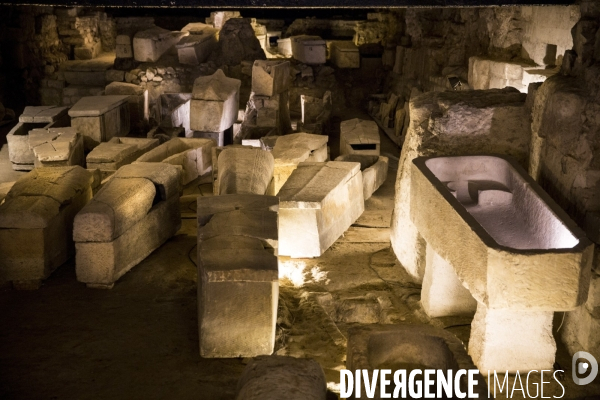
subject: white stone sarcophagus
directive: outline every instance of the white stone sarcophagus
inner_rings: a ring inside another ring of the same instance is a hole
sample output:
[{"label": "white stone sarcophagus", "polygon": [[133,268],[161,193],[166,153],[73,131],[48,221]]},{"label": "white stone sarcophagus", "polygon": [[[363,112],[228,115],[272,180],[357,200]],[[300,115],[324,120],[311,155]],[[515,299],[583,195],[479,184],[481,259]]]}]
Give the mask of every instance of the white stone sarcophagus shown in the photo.
[{"label": "white stone sarcophagus", "polygon": [[88,287],[110,289],[119,278],[144,259],[178,231],[181,225],[179,202],[180,180],[180,170],[174,166],[161,163],[139,163],[122,166],[94,197],[75,217],[73,232],[76,250],[76,273],[78,281],[85,283]]},{"label": "white stone sarcophagus", "polygon": [[306,64],[324,64],[326,61],[327,50],[325,41],[319,36],[300,35],[291,37],[292,54],[294,59]]},{"label": "white stone sarcophagus", "polygon": [[331,161],[324,163],[315,163],[305,162],[299,164],[278,193],[280,199],[279,214],[279,255],[288,256],[295,258],[309,258],[318,257],[330,247],[356,220],[364,211],[362,176],[359,163]]},{"label": "white stone sarcophagus", "polygon": [[[477,310],[472,324],[469,353],[480,370],[522,371],[553,368],[556,347],[552,334],[552,320],[554,311],[570,311],[585,302],[589,285],[593,247],[585,235],[567,215],[516,162],[501,156],[457,156],[453,157],[419,158],[413,160],[411,175],[411,219],[426,242],[433,259],[426,267],[435,269],[425,272],[423,291],[432,304],[443,302],[456,305],[459,310],[468,308],[469,302],[457,287],[462,284],[477,302]],[[451,266],[457,279],[448,279]],[[436,281],[437,277],[446,280],[445,286]]]}]

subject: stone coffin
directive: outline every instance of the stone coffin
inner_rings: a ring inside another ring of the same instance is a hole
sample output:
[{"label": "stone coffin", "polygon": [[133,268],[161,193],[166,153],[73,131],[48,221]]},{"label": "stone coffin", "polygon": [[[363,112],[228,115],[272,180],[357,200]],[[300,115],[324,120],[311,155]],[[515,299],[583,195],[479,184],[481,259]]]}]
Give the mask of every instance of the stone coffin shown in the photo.
[{"label": "stone coffin", "polygon": [[356,220],[364,210],[364,204],[362,180],[359,163],[333,161],[324,163],[300,163],[278,193],[280,199],[279,216],[279,255],[289,256],[295,258],[309,258],[318,257],[334,243]]},{"label": "stone coffin", "polygon": [[330,47],[330,57],[332,61],[336,67],[341,68],[360,68],[360,55],[358,47],[351,41],[332,41]]},{"label": "stone coffin", "polygon": [[181,40],[185,36],[189,35],[189,32],[170,31],[159,27],[154,27],[149,29],[137,32],[133,39],[133,51],[135,60],[141,62],[157,62],[163,54],[164,54]]},{"label": "stone coffin", "polygon": [[291,81],[290,70],[290,65],[289,61],[273,60],[256,60],[253,65],[252,70],[252,91],[259,96],[266,96],[271,97],[289,89]]},{"label": "stone coffin", "polygon": [[149,151],[155,148],[159,145],[159,139],[119,137],[115,137],[107,142],[102,143],[96,147],[86,157],[87,169],[99,169],[102,173],[104,178],[115,172],[124,165],[130,164]]},{"label": "stone coffin", "polygon": [[358,162],[361,164],[361,168],[363,183],[363,195],[365,201],[370,198],[375,191],[385,182],[387,176],[389,161],[387,157],[381,156],[370,156],[351,154],[353,155],[346,155],[335,158],[335,161]]},{"label": "stone coffin", "polygon": [[[582,304],[586,299],[589,284],[593,246],[586,236],[558,205],[515,162],[501,156],[458,156],[414,159],[411,174],[411,220],[432,250],[451,265],[460,283],[467,288],[478,303],[472,327],[469,351],[480,370],[528,370],[552,367],[556,349],[552,334],[552,316],[554,311],[569,311]],[[439,296],[446,296],[445,301],[453,302],[458,291],[448,288],[435,292]],[[435,279],[444,275],[434,272],[431,280],[423,284],[436,286]],[[440,221],[444,221],[444,229],[439,229]]]},{"label": "stone coffin", "polygon": [[29,145],[34,154],[34,168],[42,167],[71,166],[85,166],[83,137],[72,127],[65,127],[63,128],[35,129],[30,131],[29,140]]},{"label": "stone coffin", "polygon": [[194,82],[191,104],[190,126],[192,130],[206,132],[216,132],[223,131],[233,126],[238,116],[239,102],[239,93],[241,84],[240,80],[226,77],[222,70],[218,69],[213,75],[199,77]]},{"label": "stone coffin", "polygon": [[270,152],[257,148],[244,146],[226,147],[219,153],[217,161],[218,165],[218,172],[216,184],[220,195],[229,194],[254,194],[265,195],[273,177],[274,165],[274,159]]},{"label": "stone coffin", "polygon": [[35,156],[32,149],[29,144],[29,132],[35,129],[48,129],[54,127],[61,127],[69,125],[68,107],[41,106],[39,107],[26,107],[23,113],[19,118],[19,123],[13,127],[6,137],[10,161],[14,170],[30,170],[34,168]]},{"label": "stone coffin", "polygon": [[277,137],[272,152],[274,159],[273,194],[277,194],[292,173],[297,167],[300,162],[323,162],[327,161],[328,154],[327,149],[328,136],[304,133],[297,133]]},{"label": "stone coffin", "polygon": [[84,146],[87,151],[91,150],[100,143],[110,140],[113,136],[125,136],[129,133],[130,125],[129,96],[119,95],[112,95],[108,96],[97,96],[83,97],[68,111],[72,119],[71,124],[80,134],[84,136]]},{"label": "stone coffin", "polygon": [[[348,332],[348,341],[346,361],[346,368],[354,373],[355,370],[368,370],[371,377],[374,369],[391,369],[392,373],[388,378],[392,381],[386,392],[390,398],[394,389],[393,372],[400,369],[406,370],[406,380],[413,369],[434,369],[446,373],[451,370],[453,379],[459,370],[475,370],[476,368],[466,351],[462,342],[454,335],[444,330],[425,325],[414,326],[408,325],[369,325],[360,327],[353,327]],[[476,384],[473,391],[479,399],[488,399],[488,389],[483,376],[475,374]],[[466,394],[468,390],[468,378],[466,374],[460,377],[460,391]],[[381,395],[381,389],[378,378],[374,393],[374,399],[387,398]],[[404,391],[400,390],[399,398],[410,398],[407,394],[409,384],[404,386]],[[423,385],[423,375],[419,373],[414,381],[418,385]],[[447,396],[435,398],[455,398],[453,389]],[[361,382],[361,393],[365,393],[365,384]],[[435,393],[435,389],[429,391]]]},{"label": "stone coffin", "polygon": [[216,144],[212,139],[180,138],[176,137],[162,144],[139,157],[134,163],[160,162],[174,165],[181,169],[181,173],[180,177],[182,186],[205,174],[211,171],[212,166],[211,159],[212,155],[211,148]]},{"label": "stone coffin", "polygon": [[326,43],[321,37],[317,36],[300,35],[291,37],[291,45],[293,58],[305,64],[324,64],[326,61],[326,56],[327,52]]},{"label": "stone coffin", "polygon": [[198,65],[205,62],[217,45],[218,30],[208,25],[200,23],[190,23],[181,30],[184,32],[189,32],[189,36],[183,37],[176,46],[178,54],[178,59],[181,64],[192,65]]},{"label": "stone coffin", "polygon": [[286,57],[292,57],[293,53],[292,52],[292,45],[291,38],[286,38],[282,39],[277,39],[277,44],[278,52],[282,55]]},{"label": "stone coffin", "polygon": [[186,137],[190,137],[193,132],[190,127],[190,101],[192,97],[192,93],[169,93],[160,95],[160,104],[161,116],[160,127],[184,127]]},{"label": "stone coffin", "polygon": [[139,163],[122,166],[98,192],[90,203],[79,212],[75,218],[73,236],[76,243],[76,270],[77,280],[92,288],[111,288],[118,279],[150,254],[178,231],[181,225],[179,202],[180,181],[178,168],[160,163]]},{"label": "stone coffin", "polygon": [[105,87],[105,95],[125,95],[129,96],[128,100],[129,104],[130,120],[130,125],[140,130],[144,128],[149,123],[149,105],[148,90],[134,84],[119,82],[113,82]]},{"label": "stone coffin", "polygon": [[281,399],[292,400],[325,400],[327,396],[327,387],[325,375],[320,365],[315,360],[281,356],[262,356],[254,359],[248,364],[238,382],[236,400],[277,400]]},{"label": "stone coffin", "polygon": [[342,121],[340,127],[340,155],[351,154],[368,155],[379,156],[380,152],[380,142],[379,129],[377,123],[371,120],[363,120],[356,118],[350,120]]},{"label": "stone coffin", "polygon": [[76,215],[92,197],[93,174],[80,167],[67,167],[38,168],[21,177],[12,187],[0,207],[0,282],[12,281],[15,288],[36,288],[59,266],[65,262],[74,254],[73,235],[73,221]]},{"label": "stone coffin", "polygon": [[277,236],[277,212],[271,211],[276,209],[278,200],[274,197],[255,195],[226,195],[210,197],[198,197],[198,310],[200,353],[202,357],[249,357],[272,354],[274,346],[278,299],[278,274],[277,259],[270,248]]}]

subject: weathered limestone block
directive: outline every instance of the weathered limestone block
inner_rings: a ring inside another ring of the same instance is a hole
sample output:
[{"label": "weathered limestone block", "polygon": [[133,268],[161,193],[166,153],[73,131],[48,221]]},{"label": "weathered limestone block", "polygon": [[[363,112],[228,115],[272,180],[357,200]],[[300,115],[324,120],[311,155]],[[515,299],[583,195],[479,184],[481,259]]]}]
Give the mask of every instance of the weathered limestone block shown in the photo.
[{"label": "weathered limestone block", "polygon": [[130,125],[129,96],[118,95],[102,96],[83,97],[68,111],[72,119],[71,124],[80,134],[84,136],[84,143],[85,149],[89,151],[102,142],[108,141],[115,136],[125,136],[129,133]]},{"label": "weathered limestone block", "polygon": [[353,163],[332,161],[324,163],[300,163],[278,193],[280,198],[279,219],[279,254],[296,258],[309,258],[318,257],[338,239],[364,211],[364,203],[362,181],[362,176],[359,163]]},{"label": "weathered limestone block", "polygon": [[125,95],[129,96],[128,100],[129,104],[130,118],[130,125],[138,129],[141,129],[146,126],[149,120],[149,107],[148,90],[133,84],[122,82],[113,82],[106,86],[105,91],[105,95]]},{"label": "weathered limestone block", "polygon": [[283,39],[278,39],[277,42],[278,52],[284,56],[290,58],[291,58],[293,54],[292,49],[292,45],[291,38],[285,38]]},{"label": "weathered limestone block", "polygon": [[106,85],[106,71],[113,68],[115,57],[109,54],[107,54],[92,60],[68,60],[61,64],[61,69],[66,81],[70,85],[92,86],[103,87]]},{"label": "weathered limestone block", "polygon": [[386,180],[387,176],[389,161],[387,157],[381,156],[369,156],[352,154],[337,157],[334,161],[357,162],[361,163],[361,168],[363,183],[363,194],[365,201],[370,198],[373,194]]},{"label": "weathered limestone block", "polygon": [[360,55],[358,47],[351,41],[332,41],[330,49],[331,58],[334,64],[339,68],[360,68]]},{"label": "weathered limestone block", "polygon": [[30,131],[29,140],[29,145],[34,154],[34,164],[35,168],[44,167],[67,166],[84,166],[84,151],[83,138],[73,127],[67,127],[63,128],[35,129]]},{"label": "weathered limestone block", "polygon": [[326,61],[326,52],[327,54],[326,42],[319,36],[300,35],[298,36],[291,36],[291,43],[293,58],[305,64],[324,64]]},{"label": "weathered limestone block", "polygon": [[227,147],[218,155],[218,170],[217,185],[219,194],[265,194],[270,183],[273,177],[274,165],[274,160],[272,154],[264,150],[251,147]]},{"label": "weathered limestone block", "polygon": [[249,101],[247,103],[243,121],[238,136],[243,140],[258,140],[266,135],[270,136],[286,134],[291,131],[291,122],[289,108],[289,95],[287,90],[272,96],[260,96],[255,93],[251,93]]},{"label": "weathered limestone block", "polygon": [[303,133],[296,133],[277,137],[272,153],[274,159],[273,194],[277,194],[292,173],[297,167],[300,162],[326,162],[328,157],[327,148],[328,136]]},{"label": "weathered limestone block", "polygon": [[473,315],[477,308],[477,303],[469,291],[458,278],[451,265],[432,249],[429,245],[427,251],[425,275],[423,281],[421,296],[421,303],[424,310],[428,316],[433,318],[438,317],[469,315]]},{"label": "weathered limestone block", "polygon": [[325,400],[327,391],[326,379],[321,367],[316,361],[309,359],[304,359],[282,356],[262,356],[254,359],[248,364],[238,382],[236,400],[276,400],[284,398],[288,400]]},{"label": "weathered limestone block", "polygon": [[100,169],[105,177],[114,172],[124,165],[131,164],[141,156],[159,145],[159,140],[155,139],[120,137],[115,137],[107,142],[102,143],[93,149],[86,157],[87,169]]},{"label": "weathered limestone block", "polygon": [[184,32],[189,32],[189,36],[182,38],[176,46],[178,54],[178,59],[181,64],[192,65],[198,65],[201,63],[205,62],[217,45],[218,30],[208,25],[200,23],[190,23],[181,30]]},{"label": "weathered limestone block", "polygon": [[514,372],[547,369],[552,369],[555,360],[556,346],[552,333],[552,326],[553,312],[547,311],[541,311],[494,309],[487,308],[484,304],[478,302],[477,311],[471,326],[471,336],[469,342],[469,354],[481,372],[486,373],[490,370]]},{"label": "weathered limestone block", "polygon": [[259,96],[267,96],[271,97],[289,89],[291,81],[290,70],[290,65],[289,61],[275,60],[265,61],[267,60],[256,60],[253,65],[252,70],[252,91]]},{"label": "weathered limestone block", "polygon": [[76,245],[76,272],[78,281],[85,283],[92,288],[111,288],[118,279],[150,254],[178,231],[181,224],[179,205],[179,171],[176,167],[158,163],[142,163],[123,166],[98,192],[92,201],[76,215],[73,232]]},{"label": "weathered limestone block", "polygon": [[32,149],[29,144],[29,133],[35,129],[48,129],[54,127],[62,127],[68,125],[70,120],[67,114],[68,107],[42,106],[38,107],[26,107],[23,113],[19,118],[19,123],[13,127],[6,137],[10,161],[14,170],[30,170],[34,168],[34,164],[35,156]]},{"label": "weathered limestone block", "polygon": [[351,154],[370,155],[379,156],[380,152],[380,142],[379,129],[376,122],[371,120],[363,120],[356,118],[350,120],[342,121],[340,127],[340,155]]},{"label": "weathered limestone block", "polygon": [[160,127],[184,127],[186,137],[190,137],[193,133],[190,127],[190,101],[192,97],[192,93],[169,93],[160,95],[160,106],[161,114]]},{"label": "weathered limestone block", "polygon": [[239,106],[239,92],[241,84],[240,80],[226,77],[222,70],[218,70],[212,75],[199,77],[194,81],[193,96],[191,102],[191,118],[190,125],[191,129],[196,131],[213,132],[223,131],[231,127],[237,119]]},{"label": "weathered limestone block", "polygon": [[[456,336],[445,330],[426,325],[372,325],[354,327],[349,330],[346,363],[347,369],[352,371],[359,370],[367,370],[371,372],[376,369],[407,369],[407,375],[414,369],[436,369],[446,371],[451,370],[453,378],[459,370],[472,370],[476,368],[466,351],[462,342]],[[473,391],[480,398],[488,398],[488,389],[483,376],[487,376],[487,370],[485,374],[475,375],[476,383]],[[460,388],[463,393],[467,393],[468,385],[467,374],[460,377]],[[381,389],[378,382],[375,391],[375,399],[380,399]],[[393,384],[386,389],[390,398],[393,391]],[[365,393],[364,382],[361,386],[361,392]],[[415,381],[420,379],[418,374]]]},{"label": "weathered limestone block", "polygon": [[478,56],[469,57],[469,63],[468,82],[471,87],[476,90],[501,89],[509,86],[513,87],[526,94],[529,83],[536,82],[542,82],[558,71],[556,70],[539,70],[535,64],[520,62],[490,59]]},{"label": "weathered limestone block", "polygon": [[210,139],[194,138],[173,138],[144,154],[137,159],[134,163],[161,162],[181,167],[181,173],[180,177],[182,186],[201,176],[211,171],[212,165],[211,160],[212,156],[211,149],[216,143]]},{"label": "weathered limestone block", "polygon": [[326,122],[332,110],[332,105],[331,92],[327,91],[322,98],[314,97],[302,94],[301,97],[301,119],[303,124],[306,125]]},{"label": "weathered limestone block", "polygon": [[485,154],[499,154],[510,155],[523,165],[526,164],[531,133],[531,126],[525,103],[526,96],[513,89],[461,92],[433,92],[410,98],[410,123],[402,149],[396,183],[395,209],[392,220],[391,243],[398,260],[414,279],[421,281],[424,275],[425,259],[425,243],[410,219],[410,175],[412,160],[422,155]]},{"label": "weathered limestone block", "polygon": [[154,27],[146,30],[137,32],[133,39],[133,50],[135,60],[141,62],[155,62],[159,60],[161,56],[175,45],[185,36],[189,35],[189,32],[170,31],[159,27]]},{"label": "weathered limestone block", "polygon": [[198,309],[200,352],[203,357],[248,357],[271,354],[273,350],[278,298],[278,275],[277,260],[271,248],[277,248],[277,197],[244,194],[207,197],[198,196]]},{"label": "weathered limestone block", "polygon": [[0,282],[12,281],[16,287],[35,288],[59,266],[69,259],[74,254],[73,235],[73,221],[75,216],[92,197],[93,174],[80,167],[67,167],[38,168],[21,177],[11,188],[0,207]]}]

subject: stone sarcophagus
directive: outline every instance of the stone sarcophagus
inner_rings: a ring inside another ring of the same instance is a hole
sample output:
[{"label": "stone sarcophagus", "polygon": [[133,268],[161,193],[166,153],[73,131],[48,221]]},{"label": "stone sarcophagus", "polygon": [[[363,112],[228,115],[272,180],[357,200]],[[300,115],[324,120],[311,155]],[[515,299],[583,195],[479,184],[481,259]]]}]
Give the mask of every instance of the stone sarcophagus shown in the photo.
[{"label": "stone sarcophagus", "polygon": [[[469,307],[469,301],[457,287],[465,286],[478,304],[472,327],[469,352],[480,370],[526,370],[552,368],[556,347],[552,334],[553,312],[571,310],[585,302],[589,285],[593,247],[585,235],[567,215],[516,162],[502,156],[456,156],[452,157],[420,158],[413,160],[411,175],[411,219],[426,242],[433,259],[427,266],[423,288],[424,295],[432,305],[439,302],[456,303],[458,309]],[[436,279],[444,279],[445,286]]]},{"label": "stone sarcophagus", "polygon": [[277,237],[277,197],[243,194],[206,197],[198,197],[197,209],[198,213],[198,312],[200,353],[202,357],[230,358],[235,357],[251,357],[271,354],[274,348],[279,289],[277,258],[272,247]]},{"label": "stone sarcophagus", "polygon": [[330,247],[356,220],[364,212],[364,205],[362,176],[359,163],[333,161],[324,163],[315,163],[305,162],[299,164],[278,193],[280,199],[279,216],[279,255],[288,256],[295,258],[309,258],[318,257]]},{"label": "stone sarcophagus", "polygon": [[124,137],[115,137],[107,142],[101,143],[90,152],[86,158],[87,169],[99,169],[105,177],[115,172],[122,166],[132,163],[141,156],[159,145],[159,139]]},{"label": "stone sarcophagus", "polygon": [[222,70],[218,69],[213,75],[200,77],[195,80],[194,84],[190,109],[190,126],[192,130],[203,132],[220,132],[232,127],[238,116],[239,102],[239,93],[241,84],[240,80],[226,77]]},{"label": "stone sarcophagus", "polygon": [[181,219],[179,206],[180,170],[174,166],[161,163],[139,163],[122,166],[98,192],[90,202],[76,215],[73,230],[73,234],[76,245],[76,272],[78,281],[85,283],[88,287],[110,289],[119,278],[144,259],[178,231],[181,225]]}]

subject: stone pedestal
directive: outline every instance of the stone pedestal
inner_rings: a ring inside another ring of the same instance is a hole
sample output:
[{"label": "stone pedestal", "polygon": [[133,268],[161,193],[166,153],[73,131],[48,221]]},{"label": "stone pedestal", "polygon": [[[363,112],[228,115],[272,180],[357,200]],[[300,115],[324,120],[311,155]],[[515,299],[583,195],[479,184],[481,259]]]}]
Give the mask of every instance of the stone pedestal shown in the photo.
[{"label": "stone pedestal", "polygon": [[279,225],[279,255],[289,256],[295,258],[309,258],[318,257],[338,239],[364,211],[364,203],[362,181],[362,176],[359,163],[353,163],[332,161],[325,163],[300,163],[278,193],[280,198]]},{"label": "stone pedestal", "polygon": [[464,287],[458,278],[452,266],[428,245],[426,256],[426,265],[425,274],[422,286],[421,297],[421,303],[425,311],[429,317],[438,317],[468,315],[473,315],[477,308],[477,302],[470,293],[468,289]]},{"label": "stone pedestal", "polygon": [[129,133],[130,125],[129,96],[123,95],[113,95],[109,96],[101,96],[83,97],[68,111],[72,119],[71,124],[80,134],[84,136],[84,145],[86,150],[91,150],[102,142],[106,142],[115,136],[125,136]]},{"label": "stone pedestal", "polygon": [[469,342],[469,354],[481,372],[486,375],[488,370],[507,371],[511,373],[545,369],[552,370],[555,359],[556,345],[552,333],[552,322],[554,313],[550,311],[535,311],[500,309],[490,309],[478,301],[476,314],[471,326],[471,336]]},{"label": "stone pedestal", "polygon": [[216,132],[223,131],[231,127],[237,119],[239,106],[239,93],[241,81],[226,77],[222,70],[217,70],[213,75],[200,77],[194,81],[193,96],[191,102],[191,120],[190,125],[192,130],[208,132]]}]

